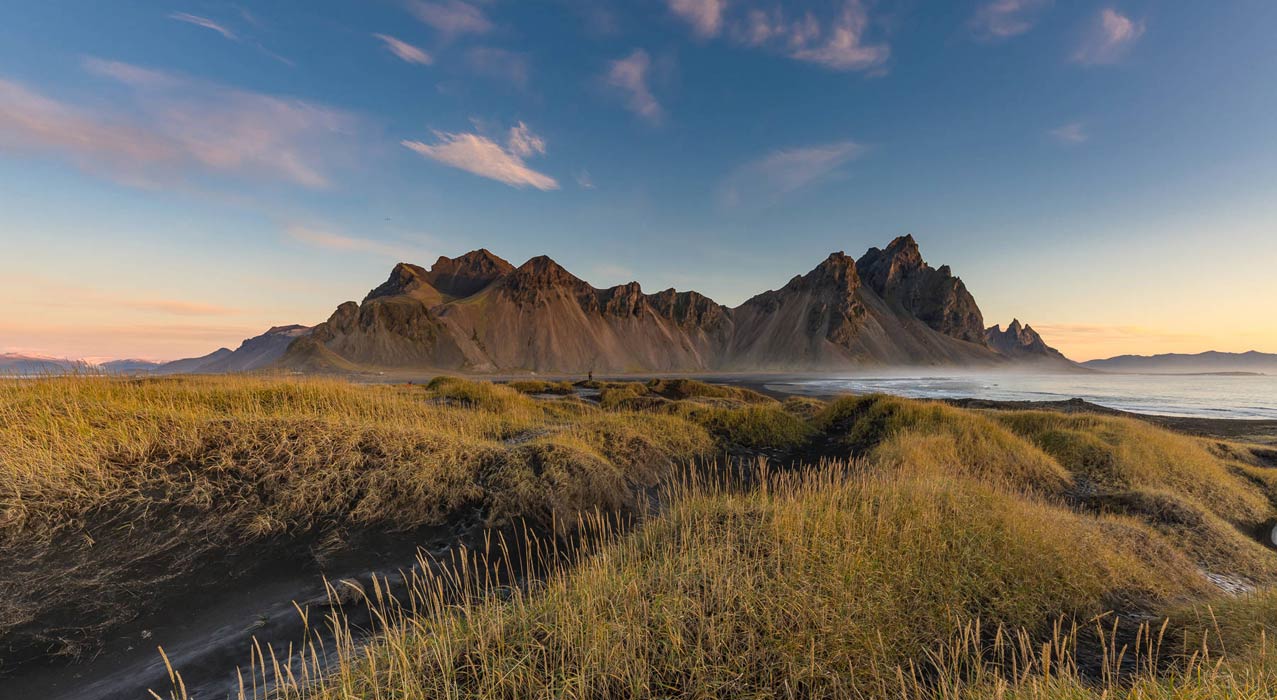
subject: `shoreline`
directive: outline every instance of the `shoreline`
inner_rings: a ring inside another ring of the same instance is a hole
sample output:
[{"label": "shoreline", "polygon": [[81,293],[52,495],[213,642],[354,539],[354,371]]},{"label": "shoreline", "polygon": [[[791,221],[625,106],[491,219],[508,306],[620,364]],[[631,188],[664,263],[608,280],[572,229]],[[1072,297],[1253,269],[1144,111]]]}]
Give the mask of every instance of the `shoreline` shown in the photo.
[{"label": "shoreline", "polygon": [[[1034,401],[997,400],[968,397],[916,399],[938,401],[959,407],[980,410],[1043,410],[1067,413],[1087,413],[1134,418],[1179,432],[1199,437],[1252,443],[1267,446],[1277,447],[1277,419],[1253,418],[1217,418],[1163,415],[1128,411],[1111,408],[1078,398]],[[809,396],[814,398],[827,399],[850,393],[833,391],[823,392],[791,392],[778,388],[784,384],[773,378],[769,381],[756,378],[701,378],[704,380],[748,388],[781,400],[794,396]],[[804,377],[790,377],[785,379],[800,379]]]}]

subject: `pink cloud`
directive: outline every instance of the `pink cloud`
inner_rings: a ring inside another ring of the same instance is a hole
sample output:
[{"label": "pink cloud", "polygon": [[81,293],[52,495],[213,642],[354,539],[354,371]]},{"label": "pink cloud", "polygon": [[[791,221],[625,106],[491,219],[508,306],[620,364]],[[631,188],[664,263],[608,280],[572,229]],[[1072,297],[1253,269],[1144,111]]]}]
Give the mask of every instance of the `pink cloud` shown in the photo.
[{"label": "pink cloud", "polygon": [[719,33],[723,24],[723,17],[726,4],[725,0],[667,0],[667,4],[673,13],[690,24],[698,35],[705,37],[712,37]]},{"label": "pink cloud", "polygon": [[841,15],[816,39],[809,39],[804,35],[795,37],[797,44],[790,54],[795,59],[816,63],[835,70],[863,70],[880,66],[887,61],[890,52],[886,44],[865,44],[864,37],[868,24],[868,15],[861,3],[852,1],[847,3]]},{"label": "pink cloud", "polygon": [[1085,65],[1098,65],[1115,63],[1123,57],[1133,43],[1142,36],[1145,30],[1144,21],[1135,21],[1111,8],[1104,8],[1072,56],[1073,61]]},{"label": "pink cloud", "polygon": [[841,71],[879,70],[890,57],[890,47],[884,42],[867,42],[866,37],[869,30],[870,19],[863,3],[858,0],[845,0],[838,15],[824,21],[811,11],[791,15],[783,6],[767,10],[752,8],[731,23],[730,35],[736,42],[751,46],[770,49],[796,60],[817,64],[829,69]]},{"label": "pink cloud", "polygon": [[637,49],[628,56],[611,62],[607,75],[608,84],[621,90],[626,96],[629,109],[650,122],[660,122],[663,116],[663,109],[651,91],[649,84],[649,73],[652,65],[650,56],[645,50]]}]

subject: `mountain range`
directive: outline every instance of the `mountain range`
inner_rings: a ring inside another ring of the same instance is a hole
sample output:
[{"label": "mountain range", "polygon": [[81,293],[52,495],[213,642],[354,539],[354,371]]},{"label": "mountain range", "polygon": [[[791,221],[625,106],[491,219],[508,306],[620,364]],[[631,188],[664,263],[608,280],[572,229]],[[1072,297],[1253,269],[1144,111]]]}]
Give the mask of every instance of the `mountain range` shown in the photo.
[{"label": "mountain range", "polygon": [[[323,373],[397,370],[496,373],[820,372],[872,367],[956,367],[1086,371],[1049,346],[1032,327],[1015,320],[1005,329],[997,325],[986,328],[980,308],[960,278],[945,265],[935,269],[924,260],[914,238],[906,234],[855,259],[842,252],[833,252],[808,273],[795,276],[780,289],[765,291],[731,308],[694,291],[665,290],[647,294],[636,281],[604,289],[593,287],[544,255],[516,266],[483,248],[455,258],[440,257],[429,269],[402,262],[360,302],[346,301],[318,326],[282,325],[243,341],[237,349],[221,348],[205,356],[162,363],[123,359],[95,367],[102,371],[133,374],[226,373],[270,369]],[[52,373],[90,366],[72,361],[40,359],[21,362],[0,357],[0,373]]]},{"label": "mountain range", "polygon": [[1171,374],[1218,373],[1250,373],[1277,374],[1277,355],[1254,351],[1235,353],[1209,351],[1195,354],[1161,354],[1148,356],[1132,355],[1123,355],[1106,359],[1083,362],[1083,366],[1091,369],[1109,372]]},{"label": "mountain range", "polygon": [[292,342],[279,360],[280,367],[312,372],[382,369],[428,369],[484,373],[532,371],[546,373],[825,371],[870,366],[933,366],[1078,368],[1017,320],[1006,330],[985,327],[977,302],[948,266],[934,268],[925,262],[913,236],[902,236],[855,259],[841,252],[833,253],[809,272],[730,309],[697,292],[670,289],[648,294],[635,282],[604,289],[595,288],[543,255],[516,266],[483,248],[455,258],[440,257],[429,269],[406,263],[396,264],[388,279],[359,302],[346,301],[326,320]]}]

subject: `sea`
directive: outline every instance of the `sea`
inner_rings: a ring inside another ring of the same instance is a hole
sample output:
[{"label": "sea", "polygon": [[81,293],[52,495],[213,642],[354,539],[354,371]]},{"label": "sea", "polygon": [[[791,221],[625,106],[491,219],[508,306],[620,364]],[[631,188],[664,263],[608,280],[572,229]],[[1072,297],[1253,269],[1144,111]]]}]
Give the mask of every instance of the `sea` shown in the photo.
[{"label": "sea", "polygon": [[973,398],[1003,401],[1053,401],[1079,398],[1105,407],[1132,412],[1173,416],[1244,419],[1277,419],[1277,375],[1250,374],[1172,375],[1097,373],[1080,374],[989,374],[973,373],[951,374],[925,372],[911,375],[877,373],[767,382],[770,388],[787,393],[817,395],[882,393],[914,398]]}]

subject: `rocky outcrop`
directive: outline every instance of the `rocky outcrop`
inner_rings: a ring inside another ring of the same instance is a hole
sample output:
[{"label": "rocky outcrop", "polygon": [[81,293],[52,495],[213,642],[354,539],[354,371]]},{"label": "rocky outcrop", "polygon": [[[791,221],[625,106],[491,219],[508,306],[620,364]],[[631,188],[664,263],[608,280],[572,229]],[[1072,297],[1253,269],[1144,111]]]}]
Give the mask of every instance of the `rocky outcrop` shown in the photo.
[{"label": "rocky outcrop", "polygon": [[884,249],[872,248],[857,261],[857,267],[866,284],[892,307],[921,321],[934,330],[954,338],[977,344],[985,344],[985,335],[982,315],[974,298],[968,291],[960,278],[953,276],[947,265],[934,270],[925,262],[912,235],[905,235],[894,240]]},{"label": "rocky outcrop", "polygon": [[1016,318],[1004,331],[998,324],[986,329],[986,340],[990,348],[1011,359],[1021,361],[1051,360],[1072,364],[1062,353],[1046,344],[1040,335],[1029,325],[1022,325]]}]

